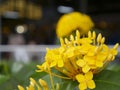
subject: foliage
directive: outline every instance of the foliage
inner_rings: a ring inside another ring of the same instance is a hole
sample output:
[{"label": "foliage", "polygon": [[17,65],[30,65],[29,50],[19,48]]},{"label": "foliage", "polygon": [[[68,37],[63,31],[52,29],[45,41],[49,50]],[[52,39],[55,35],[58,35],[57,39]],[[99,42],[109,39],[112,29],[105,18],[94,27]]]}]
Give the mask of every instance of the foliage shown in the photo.
[{"label": "foliage", "polygon": [[4,60],[1,60],[0,65],[0,90],[13,90],[17,89],[17,85],[20,84],[24,86],[24,85],[26,86],[29,82],[29,76],[30,78],[33,74],[33,77],[37,77],[36,78],[38,77],[35,72],[36,64],[39,62],[31,62],[27,64],[25,64],[21,62],[17,62],[12,60],[8,61]]}]

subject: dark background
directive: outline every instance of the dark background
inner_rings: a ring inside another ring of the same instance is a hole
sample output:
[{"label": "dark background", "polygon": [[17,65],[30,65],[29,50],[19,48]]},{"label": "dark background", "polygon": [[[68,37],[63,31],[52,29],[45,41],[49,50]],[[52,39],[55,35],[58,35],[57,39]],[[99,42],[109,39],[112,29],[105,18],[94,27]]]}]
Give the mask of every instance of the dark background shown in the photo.
[{"label": "dark background", "polygon": [[[12,34],[16,34],[15,27],[18,25],[26,25],[28,30],[27,31],[26,33],[22,34],[25,39],[25,44],[28,44],[30,40],[31,41],[35,41],[37,45],[38,44],[55,44],[56,36],[56,35],[55,31],[57,22],[61,15],[65,14],[63,13],[58,12],[57,8],[60,6],[68,6],[73,8],[75,10],[73,11],[78,11],[84,13],[85,13],[91,17],[95,24],[95,27],[96,31],[102,33],[106,38],[106,43],[109,44],[115,44],[116,42],[120,42],[120,4],[120,0],[80,0],[25,0],[26,2],[26,6],[27,8],[27,3],[29,3],[29,2],[37,6],[41,7],[42,13],[42,17],[39,19],[30,19],[26,17],[13,19],[11,18],[5,18],[4,15],[1,15],[0,22],[1,20],[1,38],[2,36],[1,44],[5,45],[8,44],[8,40],[10,35]],[[0,5],[2,6],[5,2],[9,2],[11,0],[0,0]],[[16,7],[14,7],[14,12],[16,9]],[[14,0],[12,1],[16,1],[18,0]],[[24,10],[25,12],[25,9]]]}]

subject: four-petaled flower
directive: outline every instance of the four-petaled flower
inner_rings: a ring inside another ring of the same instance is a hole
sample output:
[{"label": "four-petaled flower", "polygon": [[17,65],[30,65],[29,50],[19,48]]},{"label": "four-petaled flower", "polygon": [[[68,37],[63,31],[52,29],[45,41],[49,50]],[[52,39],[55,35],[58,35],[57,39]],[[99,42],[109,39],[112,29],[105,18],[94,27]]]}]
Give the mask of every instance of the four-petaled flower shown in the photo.
[{"label": "four-petaled flower", "polygon": [[96,86],[95,87],[95,82],[91,79],[93,79],[93,73],[91,72],[87,72],[89,73],[83,74],[85,75],[81,74],[76,75],[76,77],[77,81],[81,84],[79,84],[79,88],[80,90],[84,90],[88,88],[90,89],[94,89]]}]

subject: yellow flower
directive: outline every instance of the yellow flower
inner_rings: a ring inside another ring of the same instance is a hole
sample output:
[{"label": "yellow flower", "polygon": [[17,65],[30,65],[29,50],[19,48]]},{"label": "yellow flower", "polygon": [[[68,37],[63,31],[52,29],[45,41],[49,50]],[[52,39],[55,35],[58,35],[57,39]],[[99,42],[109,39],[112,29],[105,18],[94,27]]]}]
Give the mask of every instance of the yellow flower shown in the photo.
[{"label": "yellow flower", "polygon": [[79,84],[79,88],[80,90],[84,90],[88,88],[90,89],[94,89],[96,86],[95,87],[95,82],[91,79],[93,79],[93,73],[91,72],[86,73],[85,75],[81,74],[76,75],[76,77],[77,81],[81,84]]},{"label": "yellow flower", "polygon": [[[57,65],[59,67],[63,67],[64,63],[63,62],[62,56],[59,51],[61,50],[56,49],[50,50],[48,49],[45,57],[46,63],[47,61],[51,68],[52,67],[53,67]],[[53,59],[53,57],[54,57],[54,58]]]},{"label": "yellow flower", "polygon": [[118,53],[119,52],[115,49],[117,49],[119,45],[118,42],[114,47],[109,50],[109,57],[108,55],[107,60],[112,61],[116,58],[115,57]]},{"label": "yellow flower", "polygon": [[[100,67],[103,67],[104,63],[105,62],[108,55],[108,50],[105,50],[103,47],[102,48],[101,47],[96,47],[92,49],[91,47],[90,51],[88,51],[88,53],[84,56],[84,59],[85,61],[88,62],[89,65],[91,66],[91,68],[100,68]],[[101,49],[100,48],[101,48]],[[99,50],[100,49],[100,50]]]},{"label": "yellow flower", "polygon": [[[80,37],[80,35],[79,31],[76,31],[76,36],[70,35],[70,39],[65,38],[65,39],[60,38],[61,46],[57,48],[53,49],[48,49],[45,57],[45,62],[41,65],[39,65],[37,66],[39,70],[37,71],[44,71],[50,74],[51,75],[58,76],[56,77],[67,79],[78,80],[78,82],[80,82],[79,88],[80,88],[83,90],[87,88],[87,87],[91,89],[95,87],[94,82],[92,79],[93,75],[93,74],[97,73],[102,70],[104,66],[108,63],[114,59],[117,54],[118,43],[112,49],[110,48],[105,44],[104,45],[105,39],[100,33],[97,37],[95,32],[88,32],[88,36],[84,37]],[[67,76],[60,76],[60,75],[53,72],[51,68],[53,68],[57,70],[66,75]],[[82,78],[83,81],[81,81],[77,78],[79,77]],[[91,83],[91,84],[89,83],[90,81]],[[89,76],[90,74],[90,78]],[[76,76],[77,75],[79,76]]]},{"label": "yellow flower", "polygon": [[[22,87],[22,86],[18,85],[18,88],[19,90],[36,90],[37,89],[37,90],[42,90],[43,87],[44,90],[49,90],[47,83],[43,80],[42,79],[39,79],[39,84],[33,78],[30,78],[30,85],[26,87],[26,89],[24,89],[24,87]],[[39,85],[39,84],[41,84]],[[42,85],[40,86],[40,85]],[[42,86],[42,87],[41,86]]]},{"label": "yellow flower", "polygon": [[24,88],[22,86],[18,85],[18,89],[20,90],[24,90]]},{"label": "yellow flower", "polygon": [[88,32],[94,25],[90,17],[86,15],[79,12],[71,12],[73,13],[66,14],[61,17],[58,22],[56,32],[58,37],[63,37],[68,35],[77,29],[82,33],[80,34],[84,34]]},{"label": "yellow flower", "polygon": [[36,66],[40,69],[35,71],[39,72],[42,72],[47,70],[48,69],[48,65],[47,62],[45,62],[41,65],[38,65]]},{"label": "yellow flower", "polygon": [[40,83],[43,88],[44,86],[44,90],[49,90],[48,87],[47,83],[43,80],[41,79],[39,79],[39,83]]},{"label": "yellow flower", "polygon": [[76,62],[78,66],[82,67],[82,71],[85,73],[86,73],[91,69],[88,63],[83,59],[78,59],[80,60],[76,60],[78,61]]}]

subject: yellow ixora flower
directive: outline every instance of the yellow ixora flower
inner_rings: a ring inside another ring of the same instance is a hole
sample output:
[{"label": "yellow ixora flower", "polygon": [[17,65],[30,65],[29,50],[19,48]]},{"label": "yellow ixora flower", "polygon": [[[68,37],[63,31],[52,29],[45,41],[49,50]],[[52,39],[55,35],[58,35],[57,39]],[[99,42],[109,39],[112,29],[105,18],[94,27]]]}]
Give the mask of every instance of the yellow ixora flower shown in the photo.
[{"label": "yellow ixora flower", "polygon": [[[40,78],[38,83],[32,78],[30,78],[30,85],[26,87],[26,89],[23,87],[19,85],[18,84],[18,89],[21,90],[44,90],[42,89],[47,90],[55,90],[53,89],[49,89],[48,85],[45,80],[41,79]],[[57,87],[57,90],[59,90],[59,87]],[[59,86],[59,84],[56,85]]]},{"label": "yellow ixora flower", "polygon": [[94,89],[96,86],[95,87],[95,82],[91,79],[93,79],[93,73],[91,72],[87,72],[89,73],[83,74],[85,75],[81,74],[76,75],[76,77],[77,81],[81,84],[79,84],[79,88],[80,90],[84,90],[88,88],[90,89]]},{"label": "yellow ixora flower", "polygon": [[81,12],[71,12],[73,13],[69,13],[64,15],[59,19],[56,30],[56,33],[58,37],[64,37],[68,35],[77,29],[83,34],[87,33],[90,29],[91,31],[91,29],[94,25],[93,21],[91,19],[88,15],[80,13]]},{"label": "yellow ixora flower", "polygon": [[[80,35],[81,35],[77,29],[76,34],[76,36],[70,35],[70,39],[69,41],[66,37],[65,39],[60,38],[61,46],[58,48],[52,49],[48,49],[45,58],[45,62],[41,65],[37,65],[38,69],[37,71],[39,72],[44,71],[52,75],[65,79],[69,79],[76,80],[80,83],[79,88],[86,89],[87,87],[91,89],[96,87],[95,86],[94,82],[92,79],[93,75],[97,73],[108,63],[114,59],[118,52],[117,51],[118,45],[120,44],[116,44],[113,48],[109,48],[104,42],[105,42],[105,37],[102,37],[102,36],[100,33],[97,37],[95,32],[88,32],[88,36],[84,37],[81,38]],[[57,74],[52,71],[52,67],[53,68],[57,70],[66,75],[67,76],[61,76]],[[84,78],[83,81],[79,80],[78,77],[83,78]],[[92,75],[89,77],[87,76]],[[92,82],[92,84],[89,83]]]},{"label": "yellow ixora flower", "polygon": [[[57,49],[51,50],[47,49],[47,52],[49,53],[47,53],[45,58],[46,60],[50,65],[50,67],[53,67],[57,65],[59,67],[63,67],[64,64],[62,59],[62,55],[60,53],[61,51]],[[53,58],[51,60],[51,57],[55,57]]]},{"label": "yellow ixora flower", "polygon": [[[23,88],[25,87],[23,87],[19,85],[18,84],[18,89],[21,90],[35,90],[36,87],[37,89],[38,90],[42,90],[38,83],[32,78],[30,78],[30,85],[26,87],[26,89]],[[45,88],[47,87],[42,87]],[[47,90],[48,90],[48,89],[47,88]]]}]

